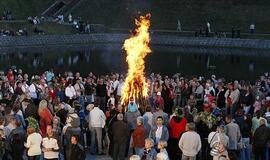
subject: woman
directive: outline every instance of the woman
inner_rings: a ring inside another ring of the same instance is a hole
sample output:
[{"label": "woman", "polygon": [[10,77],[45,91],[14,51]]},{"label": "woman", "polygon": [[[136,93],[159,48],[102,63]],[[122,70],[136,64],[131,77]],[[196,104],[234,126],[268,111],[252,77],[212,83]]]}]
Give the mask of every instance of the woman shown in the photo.
[{"label": "woman", "polygon": [[242,141],[244,146],[242,150],[241,149],[240,158],[242,160],[250,160],[251,158],[251,149],[250,140],[251,134],[252,122],[251,115],[247,115],[247,117],[245,117],[245,119],[243,127],[241,130],[242,137]]},{"label": "woman", "polygon": [[53,117],[50,111],[47,106],[48,106],[48,102],[45,100],[41,100],[39,104],[38,113],[40,117],[40,129],[43,137],[44,136],[46,135],[46,129],[47,125],[52,123]]},{"label": "woman", "polygon": [[[218,153],[220,153],[219,149],[222,147],[226,148],[227,147],[229,142],[229,138],[225,133],[225,127],[222,125],[217,128],[217,132],[213,133],[213,132],[210,133],[208,137],[208,142],[210,145],[210,146],[212,149],[210,153],[213,157],[213,160],[219,160],[220,154]],[[215,153],[213,152],[218,151]]]},{"label": "woman", "polygon": [[35,132],[35,129],[31,127],[28,127],[27,130],[28,137],[27,138],[27,143],[26,141],[25,146],[28,150],[27,154],[28,158],[28,160],[39,160],[40,158],[40,156],[42,152],[41,153],[41,148],[42,138],[40,134]]},{"label": "woman", "polygon": [[169,134],[170,136],[168,149],[169,151],[170,159],[178,159],[176,158],[180,156],[180,150],[178,146],[178,143],[181,136],[185,131],[186,126],[187,122],[186,118],[184,118],[184,116],[183,112],[181,108],[176,108],[175,111],[175,116],[173,116],[169,123]]},{"label": "woman", "polygon": [[147,132],[143,125],[143,117],[139,116],[137,119],[137,125],[133,133],[132,134],[132,146],[135,150],[136,154],[138,155],[142,154],[144,146],[144,141],[146,137]]}]

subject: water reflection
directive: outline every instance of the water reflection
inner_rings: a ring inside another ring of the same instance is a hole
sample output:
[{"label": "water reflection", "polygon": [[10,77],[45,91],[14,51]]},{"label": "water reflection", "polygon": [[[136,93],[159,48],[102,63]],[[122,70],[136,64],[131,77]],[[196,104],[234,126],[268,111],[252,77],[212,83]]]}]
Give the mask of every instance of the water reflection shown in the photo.
[{"label": "water reflection", "polygon": [[[268,50],[255,50],[223,48],[208,48],[164,46],[152,46],[153,53],[148,56],[146,60],[146,72],[148,73],[152,72],[168,74],[173,74],[177,72],[183,73],[185,75],[207,75],[214,74],[223,76],[229,78],[238,78],[253,79],[257,76],[267,71],[270,67]],[[97,44],[89,46],[85,45],[78,46],[78,45],[46,47],[30,48],[0,48],[0,68],[4,70],[13,65],[16,65],[17,67],[29,72],[39,73],[42,71],[52,68],[57,72],[61,72],[69,70],[75,71],[79,71],[85,74],[91,71],[98,74],[104,74],[112,72],[116,72],[125,73],[127,68],[125,60],[125,54],[121,48],[121,44]]]}]

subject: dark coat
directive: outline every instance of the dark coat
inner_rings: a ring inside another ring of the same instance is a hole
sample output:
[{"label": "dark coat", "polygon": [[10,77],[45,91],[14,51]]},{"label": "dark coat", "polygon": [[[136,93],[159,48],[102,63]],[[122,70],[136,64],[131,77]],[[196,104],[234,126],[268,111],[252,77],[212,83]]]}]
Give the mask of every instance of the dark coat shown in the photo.
[{"label": "dark coat", "polygon": [[113,143],[121,143],[126,144],[126,143],[128,139],[129,134],[128,125],[123,121],[117,121],[113,123],[112,129]]},{"label": "dark coat", "polygon": [[264,125],[263,125],[258,128],[256,130],[254,134],[254,138],[253,140],[255,149],[258,148],[265,148],[268,142],[270,142],[270,128],[269,128]]},{"label": "dark coat", "polygon": [[84,160],[86,159],[86,155],[84,150],[82,146],[79,144],[73,145],[75,144],[71,145],[71,151],[72,151],[70,155],[70,160]]}]

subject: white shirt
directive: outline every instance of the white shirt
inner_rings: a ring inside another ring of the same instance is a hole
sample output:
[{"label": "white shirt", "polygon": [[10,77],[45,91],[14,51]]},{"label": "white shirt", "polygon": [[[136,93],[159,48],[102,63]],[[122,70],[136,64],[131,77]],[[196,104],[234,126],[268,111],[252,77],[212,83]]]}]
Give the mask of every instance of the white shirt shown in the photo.
[{"label": "white shirt", "polygon": [[[42,142],[42,146],[46,149],[51,149],[58,150],[59,148],[58,144],[56,139],[52,137],[50,138],[47,137],[43,138]],[[59,155],[59,152],[55,151],[48,151],[44,152],[44,158],[49,159],[57,159]]]},{"label": "white shirt", "polygon": [[79,96],[81,96],[83,89],[84,91],[84,86],[81,84],[76,83],[74,86],[75,92],[76,90],[76,95]]},{"label": "white shirt", "polygon": [[117,96],[122,96],[123,89],[124,85],[124,82],[118,84],[117,92]]},{"label": "white shirt", "polygon": [[73,86],[69,87],[69,85],[65,90],[65,95],[71,99],[75,97],[76,96],[76,92]]},{"label": "white shirt", "polygon": [[34,133],[30,134],[27,138],[27,142],[25,143],[25,147],[30,149],[28,151],[28,156],[32,156],[41,155],[41,146],[42,138],[40,134],[38,133]]},{"label": "white shirt", "polygon": [[36,99],[37,97],[36,88],[34,84],[31,84],[28,89],[29,89],[29,90],[31,97],[32,98]]},{"label": "white shirt", "polygon": [[94,109],[90,111],[90,122],[92,127],[97,127],[104,128],[106,119],[105,115],[102,110],[101,111],[98,107],[94,107]]},{"label": "white shirt", "polygon": [[156,136],[156,143],[158,144],[160,139],[162,135],[162,132],[163,126],[159,127],[157,125],[157,129],[155,134]]},{"label": "white shirt", "polygon": [[179,143],[179,147],[182,151],[185,156],[189,156],[193,157],[196,156],[199,151],[200,151],[201,147],[201,141],[200,136],[195,132],[191,132],[190,131],[183,133],[183,134],[180,139]]}]

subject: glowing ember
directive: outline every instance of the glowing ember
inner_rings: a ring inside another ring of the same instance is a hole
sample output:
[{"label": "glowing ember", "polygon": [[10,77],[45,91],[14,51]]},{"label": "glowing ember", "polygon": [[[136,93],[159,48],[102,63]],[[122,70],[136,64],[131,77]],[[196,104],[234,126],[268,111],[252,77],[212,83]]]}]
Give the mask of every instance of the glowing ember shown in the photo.
[{"label": "glowing ember", "polygon": [[132,97],[136,100],[140,100],[145,99],[148,95],[148,88],[144,72],[145,66],[144,58],[151,52],[151,50],[149,46],[150,38],[149,32],[150,22],[150,14],[145,15],[147,16],[142,16],[138,19],[139,20],[135,19],[135,23],[137,27],[135,30],[135,32],[130,38],[125,40],[123,47],[126,51],[127,55],[126,60],[128,64],[128,74],[125,80],[122,97],[121,98],[121,102],[122,104],[126,104],[129,102],[129,98]]}]

